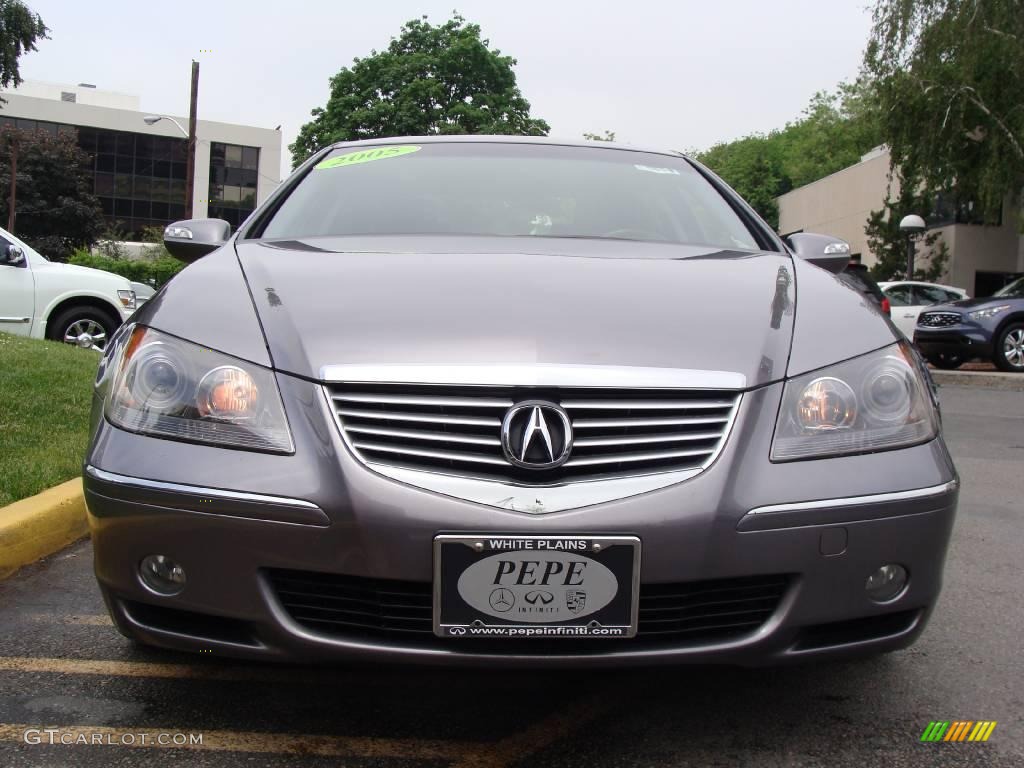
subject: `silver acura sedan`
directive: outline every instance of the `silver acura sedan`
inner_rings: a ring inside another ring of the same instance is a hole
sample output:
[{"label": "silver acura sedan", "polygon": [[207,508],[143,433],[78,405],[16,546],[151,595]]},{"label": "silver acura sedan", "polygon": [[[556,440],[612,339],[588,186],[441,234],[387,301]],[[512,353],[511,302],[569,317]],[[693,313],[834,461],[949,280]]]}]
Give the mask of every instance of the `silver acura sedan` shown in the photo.
[{"label": "silver acura sedan", "polygon": [[233,235],[223,220],[187,220],[166,228],[165,245],[190,265],[135,314],[108,346],[98,373],[85,479],[98,582],[119,630],[145,644],[263,659],[364,659],[454,664],[602,665],[707,662],[749,665],[879,653],[907,646],[919,636],[938,598],[958,493],[958,477],[943,440],[933,387],[919,356],[878,309],[834,276],[849,259],[846,243],[806,233],[781,239],[711,172],[679,153],[531,138],[429,137],[337,144],[308,159]]}]

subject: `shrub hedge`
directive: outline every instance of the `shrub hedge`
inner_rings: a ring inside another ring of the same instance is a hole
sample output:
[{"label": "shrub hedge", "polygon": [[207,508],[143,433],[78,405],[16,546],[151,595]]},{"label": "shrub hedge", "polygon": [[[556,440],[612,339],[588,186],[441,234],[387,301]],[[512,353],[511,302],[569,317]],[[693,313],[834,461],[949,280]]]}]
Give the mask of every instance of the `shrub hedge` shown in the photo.
[{"label": "shrub hedge", "polygon": [[124,276],[130,280],[149,284],[159,288],[185,267],[184,263],[170,256],[163,255],[152,258],[144,257],[136,260],[115,258],[94,254],[84,250],[79,250],[74,253],[68,261],[71,264],[103,270]]}]

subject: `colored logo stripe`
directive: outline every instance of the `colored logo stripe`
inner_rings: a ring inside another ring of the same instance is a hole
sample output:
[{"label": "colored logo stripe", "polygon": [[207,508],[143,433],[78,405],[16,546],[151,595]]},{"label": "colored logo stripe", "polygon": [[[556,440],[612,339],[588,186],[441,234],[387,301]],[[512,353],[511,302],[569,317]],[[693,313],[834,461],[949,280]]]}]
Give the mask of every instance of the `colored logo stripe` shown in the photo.
[{"label": "colored logo stripe", "polygon": [[970,741],[987,741],[993,730],[996,724],[996,721],[979,721],[970,735],[968,739]]},{"label": "colored logo stripe", "polygon": [[931,721],[922,734],[920,740],[924,742],[957,742],[970,741],[983,742],[989,739],[997,723],[996,721]]},{"label": "colored logo stripe", "polygon": [[962,741],[966,733],[969,726],[973,723],[969,721],[954,721],[946,735],[943,741]]}]

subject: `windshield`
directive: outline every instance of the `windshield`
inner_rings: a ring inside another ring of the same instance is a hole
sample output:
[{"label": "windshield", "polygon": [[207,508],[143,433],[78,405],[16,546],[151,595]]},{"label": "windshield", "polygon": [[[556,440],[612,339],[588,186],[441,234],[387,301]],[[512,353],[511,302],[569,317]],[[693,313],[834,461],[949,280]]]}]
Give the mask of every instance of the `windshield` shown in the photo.
[{"label": "windshield", "polygon": [[993,295],[997,297],[1014,298],[1024,298],[1024,276],[1005,286]]},{"label": "windshield", "polygon": [[435,234],[600,238],[711,245],[729,249],[758,249],[754,237],[728,203],[685,159],[658,154],[600,148],[501,143],[429,143],[337,150],[316,165],[287,197],[262,231],[262,238],[295,238],[321,236]]}]

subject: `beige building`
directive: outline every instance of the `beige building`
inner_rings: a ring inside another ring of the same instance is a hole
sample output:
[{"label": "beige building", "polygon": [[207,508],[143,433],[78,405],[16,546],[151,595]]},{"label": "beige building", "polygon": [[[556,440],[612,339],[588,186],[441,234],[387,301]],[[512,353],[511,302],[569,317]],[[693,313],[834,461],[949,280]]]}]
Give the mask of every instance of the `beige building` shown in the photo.
[{"label": "beige building", "polygon": [[[867,154],[856,164],[779,197],[779,230],[783,235],[801,231],[833,235],[850,242],[852,254],[860,254],[865,265],[871,265],[876,261],[868,246],[864,228],[871,211],[883,208],[889,186],[889,151],[882,146]],[[1024,272],[1024,237],[1021,232],[1017,206],[1008,200],[1004,205],[1000,225],[951,223],[936,227],[948,246],[950,256],[942,282],[965,288],[972,295],[988,295],[1006,283],[1010,277]],[[893,182],[892,195],[898,195],[898,182]]]},{"label": "beige building", "polygon": [[[88,154],[95,192],[108,222],[122,230],[129,239],[140,239],[145,228],[162,226],[185,217],[187,141],[184,134],[187,116],[165,116],[153,125],[147,124],[137,96],[99,89],[89,84],[67,85],[25,81],[19,87],[1,91],[5,102],[0,109],[0,127],[8,126],[25,131],[75,135],[80,148]],[[280,184],[282,142],[280,130],[199,119],[197,123],[193,199],[194,216],[223,218],[236,227]]]}]

